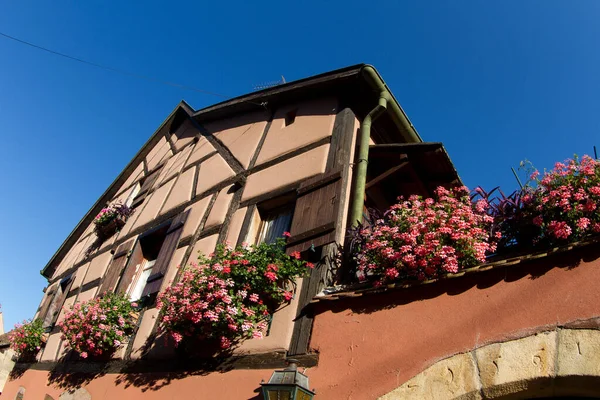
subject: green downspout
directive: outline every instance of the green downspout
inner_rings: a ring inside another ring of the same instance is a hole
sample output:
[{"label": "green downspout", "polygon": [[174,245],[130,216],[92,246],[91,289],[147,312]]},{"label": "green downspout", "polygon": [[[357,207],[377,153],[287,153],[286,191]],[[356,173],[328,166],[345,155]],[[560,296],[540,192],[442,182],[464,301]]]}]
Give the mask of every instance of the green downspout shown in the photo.
[{"label": "green downspout", "polygon": [[402,134],[407,143],[422,142],[422,140],[418,134],[378,73],[371,65],[365,65],[361,71],[363,77],[372,88],[379,93],[379,98],[378,105],[373,108],[362,121],[360,131],[358,160],[353,174],[354,180],[354,193],[351,206],[349,219],[351,226],[355,226],[362,221],[363,208],[364,203],[370,140],[372,123],[387,110],[392,120]]},{"label": "green downspout", "polygon": [[352,202],[350,213],[350,220],[353,227],[362,221],[363,208],[365,192],[366,181],[369,151],[371,124],[387,109],[388,98],[390,100],[389,91],[381,91],[378,105],[370,111],[361,123],[358,154],[358,158],[354,172],[354,198]]}]

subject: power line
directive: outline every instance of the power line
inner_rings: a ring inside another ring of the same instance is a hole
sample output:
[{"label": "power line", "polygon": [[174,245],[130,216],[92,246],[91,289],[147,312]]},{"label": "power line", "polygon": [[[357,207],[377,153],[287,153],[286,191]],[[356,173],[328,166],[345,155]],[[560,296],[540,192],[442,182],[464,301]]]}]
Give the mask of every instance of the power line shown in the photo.
[{"label": "power line", "polygon": [[[128,76],[166,85],[196,92],[228,99],[231,97],[225,95],[173,82],[167,81],[152,77],[123,70],[92,62],[53,50],[29,42],[9,35],[2,32],[0,32],[0,36],[37,49],[56,55],[81,63],[98,68]],[[253,103],[251,104],[262,105],[257,103]]]}]

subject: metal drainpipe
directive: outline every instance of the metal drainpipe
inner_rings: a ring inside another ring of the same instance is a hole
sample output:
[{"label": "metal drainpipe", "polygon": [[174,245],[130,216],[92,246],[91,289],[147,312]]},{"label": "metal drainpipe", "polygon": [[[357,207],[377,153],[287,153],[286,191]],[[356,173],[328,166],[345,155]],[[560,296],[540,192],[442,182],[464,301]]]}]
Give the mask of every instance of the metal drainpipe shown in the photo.
[{"label": "metal drainpipe", "polygon": [[388,101],[390,97],[389,91],[385,90],[380,93],[378,105],[373,108],[362,121],[360,130],[359,149],[358,159],[354,173],[354,196],[350,212],[350,220],[353,227],[362,221],[362,217],[366,182],[367,171],[369,152],[369,146],[371,126],[374,121],[382,114],[386,111]]},{"label": "metal drainpipe", "polygon": [[398,128],[407,143],[418,143],[422,141],[415,129],[379,74],[372,65],[365,65],[360,72],[369,86],[380,93],[379,103],[364,119],[361,125],[359,144],[359,150],[358,161],[354,173],[354,191],[349,215],[349,219],[351,226],[355,226],[362,221],[362,217],[365,194],[366,179],[368,162],[370,133],[372,124],[383,112],[387,110],[391,119]]}]

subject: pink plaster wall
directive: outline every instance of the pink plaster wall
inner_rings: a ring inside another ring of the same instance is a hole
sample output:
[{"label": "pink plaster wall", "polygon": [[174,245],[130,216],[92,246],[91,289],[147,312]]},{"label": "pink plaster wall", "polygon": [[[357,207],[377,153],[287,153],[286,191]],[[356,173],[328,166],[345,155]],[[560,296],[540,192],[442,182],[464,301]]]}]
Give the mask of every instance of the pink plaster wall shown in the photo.
[{"label": "pink plaster wall", "polygon": [[225,145],[242,165],[244,168],[248,168],[250,161],[256,150],[258,144],[261,138],[269,117],[268,112],[261,112],[246,114],[239,116],[205,124],[204,127]]},{"label": "pink plaster wall", "polygon": [[155,168],[160,162],[169,158],[172,154],[170,147],[168,143],[164,137],[153,147],[145,158],[147,167],[149,171]]},{"label": "pink plaster wall", "polygon": [[[174,183],[174,179],[171,180],[156,190],[151,194],[149,199],[146,199],[144,203],[146,203],[138,218],[132,226],[131,229],[134,229],[147,223],[155,219],[158,215],[159,211],[162,207],[165,202],[170,191]],[[124,232],[126,227],[125,226],[123,230]]]},{"label": "pink plaster wall", "polygon": [[186,166],[194,163],[198,161],[209,154],[216,151],[214,147],[206,138],[201,136],[198,141],[195,145],[193,149],[192,153],[186,163]]},{"label": "pink plaster wall", "polygon": [[[148,400],[183,399],[190,400],[205,400],[211,398],[217,398],[225,400],[234,399],[247,399],[256,400],[260,399],[255,391],[259,389],[261,380],[268,380],[272,372],[272,368],[263,370],[235,370],[224,373],[217,372],[206,375],[200,375],[184,377],[180,375],[165,377],[158,376],[148,379],[136,375],[127,377],[117,374],[107,374],[95,379],[85,386],[93,400],[139,399]],[[2,395],[9,399],[13,399],[16,395],[20,385],[26,388],[24,399],[41,400],[47,394],[56,399],[66,390],[59,387],[59,383],[52,385],[48,383],[48,372],[42,371],[29,370],[17,381],[8,381]]]},{"label": "pink plaster wall", "polygon": [[200,253],[207,255],[213,252],[217,243],[218,235],[216,234],[198,240],[194,245],[188,262],[197,262],[198,257]]},{"label": "pink plaster wall", "polygon": [[235,211],[231,218],[226,238],[226,240],[231,246],[235,246],[238,240],[243,222],[247,211],[247,207],[239,209]]},{"label": "pink plaster wall", "polygon": [[220,155],[216,154],[201,163],[198,178],[196,193],[199,194],[203,193],[223,181],[231,177],[236,176],[234,172]]},{"label": "pink plaster wall", "polygon": [[97,256],[91,260],[87,273],[83,281],[83,285],[93,281],[103,276],[109,263],[112,258],[112,254],[108,251]]},{"label": "pink plaster wall", "polygon": [[190,210],[188,217],[184,226],[181,238],[185,238],[190,236],[194,234],[197,230],[206,212],[207,208],[212,196],[207,196],[186,208],[186,211]]},{"label": "pink plaster wall", "polygon": [[[277,110],[257,160],[257,165],[273,159],[281,155],[285,154],[326,137],[331,136],[336,113],[337,99],[333,98],[327,98],[316,101],[308,101],[283,107]],[[286,127],[285,120],[286,114],[295,109],[296,113],[295,121]]]},{"label": "pink plaster wall", "polygon": [[[600,318],[600,291],[596,290],[600,277],[600,250],[591,247],[525,264],[478,273],[423,286],[345,300],[327,301],[316,305],[311,347],[319,352],[319,365],[306,371],[319,399],[374,399],[394,389],[438,360],[491,343],[525,336],[560,325]],[[258,399],[254,390],[258,388],[260,380],[269,378],[272,369],[259,370],[236,370],[225,373],[175,376],[163,381],[160,374],[120,376],[109,374],[95,379],[86,386],[94,399],[133,398],[206,398],[216,394],[222,399]],[[26,387],[32,397],[46,393],[55,396],[61,393],[56,386],[49,387],[47,372],[29,370],[19,380],[6,383],[5,394],[12,399],[20,385]],[[152,378],[166,384],[143,392]],[[56,350],[55,339],[51,337],[52,346]]]},{"label": "pink plaster wall", "polygon": [[317,387],[322,398],[341,398],[374,399],[392,390],[440,359],[490,343],[527,335],[544,328],[600,316],[600,294],[596,283],[600,278],[600,251],[591,249],[564,256],[544,259],[532,264],[491,271],[382,295],[372,295],[352,300],[323,303],[315,319],[311,346],[320,352],[319,366],[311,370],[312,384]]},{"label": "pink plaster wall", "polygon": [[141,179],[144,175],[143,165],[141,162],[134,170],[126,180],[117,193],[119,193],[130,186],[135,182]]},{"label": "pink plaster wall", "polygon": [[172,178],[181,171],[191,152],[193,146],[188,146],[180,152],[167,161],[167,162],[163,168],[157,181],[157,185],[160,185],[165,182]]},{"label": "pink plaster wall", "polygon": [[324,172],[330,145],[326,144],[275,165],[253,174],[248,177],[241,200],[244,201],[300,181]]},{"label": "pink plaster wall", "polygon": [[41,357],[41,361],[54,361],[60,345],[61,343],[61,333],[56,333],[49,336],[48,338]]},{"label": "pink plaster wall", "polygon": [[172,191],[166,200],[160,212],[160,215],[164,214],[172,209],[185,203],[191,200],[194,180],[195,175],[195,171],[193,168],[186,171],[177,178]]},{"label": "pink plaster wall", "polygon": [[206,221],[204,229],[208,229],[208,228],[222,224],[224,221],[232,199],[234,194],[233,186],[229,186],[224,188],[220,191],[210,212]]},{"label": "pink plaster wall", "polygon": [[198,134],[198,130],[195,127],[190,120],[185,120],[176,132],[171,135],[171,140],[173,143],[176,150],[178,151],[193,142],[193,138]]}]

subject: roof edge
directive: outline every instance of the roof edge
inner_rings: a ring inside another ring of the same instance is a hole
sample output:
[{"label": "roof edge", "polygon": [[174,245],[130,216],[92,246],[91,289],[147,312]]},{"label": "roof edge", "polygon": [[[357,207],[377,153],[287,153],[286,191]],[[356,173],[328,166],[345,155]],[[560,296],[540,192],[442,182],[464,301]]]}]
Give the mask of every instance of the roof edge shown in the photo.
[{"label": "roof edge", "polygon": [[194,111],[192,107],[182,99],[171,113],[167,116],[151,136],[142,146],[117,177],[104,192],[86,213],[76,226],[68,235],[56,252],[52,256],[45,266],[40,272],[42,276],[50,279],[54,271],[55,264],[63,259],[66,254],[66,247],[72,244],[74,235],[77,239],[80,234],[81,235],[93,218],[100,210],[104,205],[105,202],[109,201],[124,182],[137,166],[140,159],[146,156],[145,151],[149,152],[149,147],[156,138],[167,122],[181,109],[185,111],[190,116]]}]

